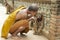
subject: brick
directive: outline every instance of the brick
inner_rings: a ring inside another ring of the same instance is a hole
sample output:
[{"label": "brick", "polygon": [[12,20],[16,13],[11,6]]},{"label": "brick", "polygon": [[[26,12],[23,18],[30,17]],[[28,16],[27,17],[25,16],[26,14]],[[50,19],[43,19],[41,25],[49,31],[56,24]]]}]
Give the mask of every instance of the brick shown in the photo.
[{"label": "brick", "polygon": [[50,27],[52,27],[56,29],[58,27],[54,26],[56,25],[50,24]]},{"label": "brick", "polygon": [[49,31],[51,35],[55,36],[56,35],[54,31],[51,30]]},{"label": "brick", "polygon": [[55,36],[54,36],[50,34],[49,35],[49,40],[55,40]]},{"label": "brick", "polygon": [[50,31],[51,30],[55,32],[58,30],[54,29],[56,28],[50,27]]},{"label": "brick", "polygon": [[60,19],[60,15],[55,17],[57,18],[55,19]]}]

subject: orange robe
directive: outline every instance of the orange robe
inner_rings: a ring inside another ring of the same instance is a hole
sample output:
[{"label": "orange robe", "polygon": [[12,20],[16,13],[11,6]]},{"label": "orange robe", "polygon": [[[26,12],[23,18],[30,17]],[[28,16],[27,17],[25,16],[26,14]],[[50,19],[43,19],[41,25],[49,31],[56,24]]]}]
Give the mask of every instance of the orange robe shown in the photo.
[{"label": "orange robe", "polygon": [[29,30],[29,21],[27,20],[19,20],[21,21],[17,21],[12,27],[11,26],[10,33],[14,33],[17,29],[21,27],[25,27],[27,29],[23,30],[23,33],[27,33]]}]

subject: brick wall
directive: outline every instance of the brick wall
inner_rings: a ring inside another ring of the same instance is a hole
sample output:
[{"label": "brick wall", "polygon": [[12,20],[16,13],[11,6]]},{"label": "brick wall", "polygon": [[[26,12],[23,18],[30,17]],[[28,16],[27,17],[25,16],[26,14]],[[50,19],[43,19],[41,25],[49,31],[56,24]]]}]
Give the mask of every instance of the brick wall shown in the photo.
[{"label": "brick wall", "polygon": [[52,7],[51,12],[52,12],[51,17],[50,26],[50,30],[49,33],[50,31],[49,35],[49,37],[50,35],[49,40],[60,40],[60,11],[59,13],[60,9],[60,1],[56,1],[55,3],[52,3]]}]

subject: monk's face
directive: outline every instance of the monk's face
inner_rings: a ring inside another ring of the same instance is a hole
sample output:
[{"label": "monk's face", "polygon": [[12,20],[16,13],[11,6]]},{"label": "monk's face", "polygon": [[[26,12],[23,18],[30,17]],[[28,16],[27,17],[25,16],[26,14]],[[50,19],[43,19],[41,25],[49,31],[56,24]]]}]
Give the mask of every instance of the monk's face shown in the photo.
[{"label": "monk's face", "polygon": [[37,13],[37,11],[28,11],[28,14],[32,14],[30,15],[35,16]]}]

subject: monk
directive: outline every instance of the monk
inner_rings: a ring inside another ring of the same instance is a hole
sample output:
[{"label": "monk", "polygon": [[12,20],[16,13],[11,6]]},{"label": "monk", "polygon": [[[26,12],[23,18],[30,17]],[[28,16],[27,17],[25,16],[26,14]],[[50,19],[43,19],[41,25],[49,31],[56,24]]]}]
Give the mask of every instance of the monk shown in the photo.
[{"label": "monk", "polygon": [[25,35],[22,33],[27,33],[29,30],[29,21],[35,18],[32,18],[37,14],[38,8],[39,7],[35,4],[32,4],[32,5],[24,9],[19,11],[16,16],[15,22],[11,27],[9,33],[14,36],[17,36],[18,33],[20,33],[20,35]]}]

